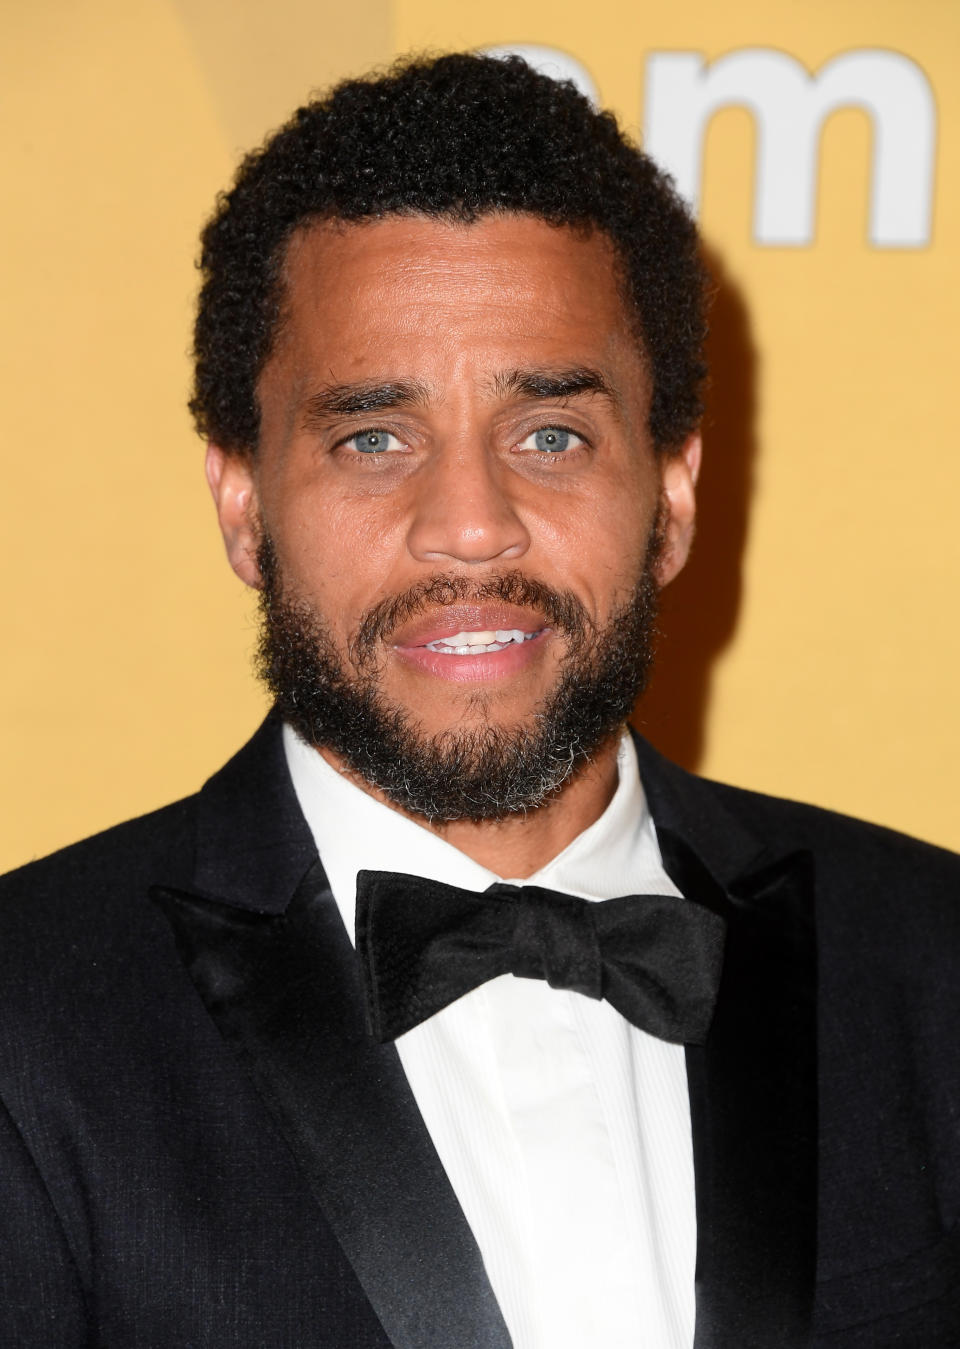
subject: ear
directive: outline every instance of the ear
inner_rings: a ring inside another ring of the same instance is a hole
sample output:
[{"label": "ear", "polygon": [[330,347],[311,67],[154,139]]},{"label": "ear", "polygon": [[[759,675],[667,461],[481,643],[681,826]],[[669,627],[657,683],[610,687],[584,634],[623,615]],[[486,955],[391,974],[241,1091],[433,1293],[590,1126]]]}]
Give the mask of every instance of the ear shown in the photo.
[{"label": "ear", "polygon": [[661,586],[665,586],[677,576],[687,561],[694,536],[696,510],[695,489],[701,466],[702,444],[699,432],[688,437],[679,450],[663,458],[661,465],[661,492],[666,511],[666,538],[658,570],[658,578]]},{"label": "ear", "polygon": [[206,478],[214,501],[229,562],[237,576],[249,586],[259,588],[261,580],[256,558],[259,535],[259,509],[252,460],[246,456],[228,452],[211,442],[207,447],[205,465]]}]

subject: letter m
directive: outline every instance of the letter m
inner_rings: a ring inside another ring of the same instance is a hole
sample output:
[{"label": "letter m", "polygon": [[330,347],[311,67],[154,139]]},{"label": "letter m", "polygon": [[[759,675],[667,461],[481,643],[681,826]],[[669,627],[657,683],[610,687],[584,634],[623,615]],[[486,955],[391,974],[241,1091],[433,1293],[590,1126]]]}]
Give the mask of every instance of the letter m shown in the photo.
[{"label": "letter m", "polygon": [[857,107],[869,113],[873,134],[872,185],[869,238],[877,247],[922,247],[930,241],[937,112],[930,86],[922,70],[903,54],[879,49],[854,50],[835,57],[812,76],[795,58],[774,49],[748,48],[730,53],[707,66],[696,52],[653,52],[646,64],[644,140],[646,150],[674,177],[678,189],[695,210],[699,203],[706,124],[718,109],[733,105],[746,107],[755,119],[757,142],[754,217],[754,240],[767,245],[808,245],[814,237],[820,130],[825,119],[840,107]]}]

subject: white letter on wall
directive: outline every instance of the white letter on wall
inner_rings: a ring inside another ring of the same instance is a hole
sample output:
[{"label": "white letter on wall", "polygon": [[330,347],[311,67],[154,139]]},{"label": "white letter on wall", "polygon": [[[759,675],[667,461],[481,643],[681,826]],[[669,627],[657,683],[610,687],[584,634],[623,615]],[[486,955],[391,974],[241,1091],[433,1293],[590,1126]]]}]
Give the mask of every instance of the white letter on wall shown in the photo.
[{"label": "white letter on wall", "polygon": [[759,244],[804,245],[813,242],[820,130],[827,115],[842,107],[859,107],[868,113],[873,123],[873,148],[870,241],[878,247],[921,247],[930,241],[937,111],[924,72],[903,54],[877,49],[852,50],[829,61],[812,77],[794,57],[772,49],[754,48],[734,52],[705,67],[702,57],[692,52],[655,52],[647,59],[644,134],[645,149],[674,176],[678,189],[696,210],[700,192],[703,142],[707,124],[715,112],[725,106],[744,106],[754,115],[757,137],[754,237]]}]

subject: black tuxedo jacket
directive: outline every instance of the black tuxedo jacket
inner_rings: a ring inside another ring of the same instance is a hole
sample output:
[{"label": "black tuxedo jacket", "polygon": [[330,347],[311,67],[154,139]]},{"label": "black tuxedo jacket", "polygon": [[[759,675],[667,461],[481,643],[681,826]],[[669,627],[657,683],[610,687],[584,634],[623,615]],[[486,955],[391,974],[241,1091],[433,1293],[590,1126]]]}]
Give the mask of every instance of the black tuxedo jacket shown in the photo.
[{"label": "black tuxedo jacket", "polygon": [[[375,1044],[365,1031],[353,954],[289,780],[275,719],[196,796],[30,865],[0,882],[0,1346],[11,1349],[223,1347],[383,1349],[507,1349],[510,1341],[475,1244],[414,1103],[393,1046]],[[871,1348],[960,1346],[960,976],[960,860],[867,824],[691,778],[640,743],[641,770],[668,867],[683,889],[681,838],[727,890],[730,922],[720,998],[707,1046],[687,1051],[698,1205],[697,1349]]]}]

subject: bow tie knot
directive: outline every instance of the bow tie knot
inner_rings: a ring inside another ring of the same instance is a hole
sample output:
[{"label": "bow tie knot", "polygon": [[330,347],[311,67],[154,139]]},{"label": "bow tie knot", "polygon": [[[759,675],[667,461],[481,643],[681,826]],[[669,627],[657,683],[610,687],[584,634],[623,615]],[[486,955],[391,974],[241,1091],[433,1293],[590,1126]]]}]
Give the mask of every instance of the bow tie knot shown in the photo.
[{"label": "bow tie knot", "polygon": [[578,897],[535,887],[520,887],[496,883],[485,892],[488,896],[501,896],[511,902],[515,911],[510,972],[519,977],[544,979],[551,987],[574,991],[596,999],[603,997],[603,971],[601,951],[591,903]]},{"label": "bow tie knot", "polygon": [[483,983],[505,974],[545,980],[550,986],[609,1001],[632,1024],[670,1042],[702,1043],[709,1028],[721,973],[726,924],[724,893],[700,866],[696,900],[675,895],[633,895],[597,902],[537,887],[496,883],[482,894],[404,874],[366,871],[358,873],[356,920],[357,948],[371,1032],[382,1041],[395,1039]]}]

